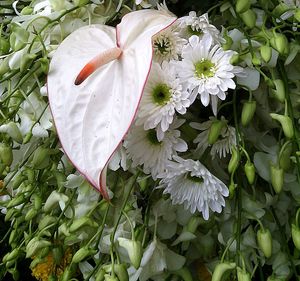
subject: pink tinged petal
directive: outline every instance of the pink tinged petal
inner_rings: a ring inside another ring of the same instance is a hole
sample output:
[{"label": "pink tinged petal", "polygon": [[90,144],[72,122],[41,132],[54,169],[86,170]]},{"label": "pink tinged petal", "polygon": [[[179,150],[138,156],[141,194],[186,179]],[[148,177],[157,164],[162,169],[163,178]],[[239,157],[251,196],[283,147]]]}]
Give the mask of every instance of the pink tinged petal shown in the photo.
[{"label": "pink tinged petal", "polygon": [[[106,187],[106,165],[115,150],[124,137],[134,118],[151,65],[152,57],[152,47],[151,40],[154,35],[174,22],[175,18],[160,11],[148,10],[143,10],[127,14],[122,20],[117,29],[102,25],[93,25],[81,28],[69,35],[61,44],[55,53],[51,62],[48,78],[48,92],[51,109],[59,137],[65,153],[80,172],[85,175],[92,185],[100,191],[104,197],[108,198]],[[85,65],[107,50],[117,47],[124,52],[119,59],[110,62],[96,69],[81,85],[77,86],[73,83]]]}]

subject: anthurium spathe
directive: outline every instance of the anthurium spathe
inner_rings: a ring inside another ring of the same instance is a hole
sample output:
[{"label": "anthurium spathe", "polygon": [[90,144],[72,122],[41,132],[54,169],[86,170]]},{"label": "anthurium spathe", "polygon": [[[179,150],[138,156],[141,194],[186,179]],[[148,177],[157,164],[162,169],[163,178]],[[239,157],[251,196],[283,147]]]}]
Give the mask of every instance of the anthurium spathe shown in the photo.
[{"label": "anthurium spathe", "polygon": [[92,25],[80,28],[67,37],[61,44],[53,56],[48,77],[48,92],[51,109],[58,134],[65,153],[81,173],[85,175],[89,182],[101,192],[104,197],[108,198],[106,187],[106,167],[108,161],[128,130],[134,118],[152,62],[152,36],[172,24],[176,18],[165,11],[149,10],[143,10],[130,13],[124,16],[120,24],[115,28],[103,25]]}]

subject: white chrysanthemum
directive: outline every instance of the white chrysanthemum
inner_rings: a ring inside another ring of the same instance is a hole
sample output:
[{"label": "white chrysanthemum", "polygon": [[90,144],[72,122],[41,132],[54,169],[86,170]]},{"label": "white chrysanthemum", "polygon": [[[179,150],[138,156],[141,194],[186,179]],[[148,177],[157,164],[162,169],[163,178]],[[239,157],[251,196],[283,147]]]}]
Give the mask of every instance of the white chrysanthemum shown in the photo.
[{"label": "white chrysanthemum", "polygon": [[165,170],[166,161],[170,160],[179,152],[183,152],[187,150],[187,146],[186,142],[180,139],[180,130],[175,130],[176,126],[168,130],[165,134],[163,139],[159,142],[155,129],[145,130],[144,131],[143,126],[133,126],[130,130],[124,141],[124,146],[126,149],[128,157],[132,160],[132,164],[134,167],[139,165],[143,165],[143,169],[145,173],[151,173],[152,177],[156,180],[158,174],[163,173]]},{"label": "white chrysanthemum", "polygon": [[196,35],[201,37],[205,34],[210,34],[214,40],[215,43],[220,43],[224,42],[224,40],[221,35],[219,30],[213,25],[209,23],[208,16],[208,14],[206,13],[198,17],[195,11],[191,11],[188,16],[183,17],[179,19],[178,18],[179,24],[179,25],[182,29],[184,36],[189,37],[193,35]]},{"label": "white chrysanthemum", "polygon": [[[231,153],[231,148],[236,145],[236,135],[235,128],[227,125],[224,117],[222,117],[221,120],[224,121],[224,127],[222,128],[218,139],[211,147],[210,153],[213,159],[217,156],[218,154],[219,158],[226,157],[227,153]],[[210,120],[202,123],[191,123],[190,126],[195,129],[203,131],[194,139],[193,143],[198,143],[196,151],[201,155],[203,154],[206,149],[210,146],[208,142],[208,138],[210,129],[212,124],[215,119],[214,117],[210,117]]]},{"label": "white chrysanthemum", "polygon": [[202,213],[204,219],[207,220],[209,217],[209,210],[220,213],[222,210],[222,206],[225,206],[225,202],[224,198],[230,194],[225,184],[209,172],[207,168],[198,161],[189,160],[185,160],[175,155],[174,160],[177,162],[168,161],[166,168],[166,172],[160,176],[162,179],[159,186],[164,188],[163,194],[169,193],[173,204],[184,204],[185,209],[189,209],[192,214],[197,210]]},{"label": "white chrysanthemum", "polygon": [[192,36],[189,40],[189,44],[183,48],[182,57],[182,61],[177,62],[178,70],[178,75],[183,83],[187,82],[189,86],[192,96],[200,95],[201,101],[204,106],[208,106],[209,103],[211,103],[214,115],[217,115],[217,109],[218,99],[225,100],[226,96],[225,92],[229,89],[235,89],[236,86],[232,78],[234,78],[236,72],[240,71],[240,68],[235,68],[230,62],[231,57],[235,54],[231,50],[225,51],[218,45],[213,45],[213,39],[209,34],[205,34],[201,40],[200,40],[198,36]]},{"label": "white chrysanthemum", "polygon": [[138,113],[137,125],[143,124],[145,130],[157,128],[158,135],[158,139],[161,140],[164,134],[168,129],[174,118],[175,112],[182,114],[186,114],[186,108],[190,106],[191,102],[189,98],[189,93],[183,90],[179,80],[175,75],[175,70],[173,66],[165,62],[161,66],[157,63],[154,63],[151,70],[149,78],[145,87]]},{"label": "white chrysanthemum", "polygon": [[153,37],[152,43],[154,56],[153,57],[154,61],[161,63],[164,61],[177,60],[179,59],[179,55],[180,55],[183,47],[187,42],[186,40],[180,37],[179,33],[176,29],[176,26],[172,25],[172,26],[162,31]]}]

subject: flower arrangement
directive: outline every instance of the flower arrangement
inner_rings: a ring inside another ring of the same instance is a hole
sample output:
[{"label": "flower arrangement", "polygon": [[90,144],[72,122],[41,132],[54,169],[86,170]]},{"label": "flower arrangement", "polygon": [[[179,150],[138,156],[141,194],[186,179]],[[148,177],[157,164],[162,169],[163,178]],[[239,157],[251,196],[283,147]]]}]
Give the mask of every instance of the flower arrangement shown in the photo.
[{"label": "flower arrangement", "polygon": [[27,280],[89,280],[94,281],[199,280],[259,280],[263,281],[298,280],[300,273],[300,226],[299,222],[300,182],[300,82],[299,51],[300,1],[279,0],[189,1],[125,0],[21,0],[0,2],[0,218],[1,247],[0,279]]}]

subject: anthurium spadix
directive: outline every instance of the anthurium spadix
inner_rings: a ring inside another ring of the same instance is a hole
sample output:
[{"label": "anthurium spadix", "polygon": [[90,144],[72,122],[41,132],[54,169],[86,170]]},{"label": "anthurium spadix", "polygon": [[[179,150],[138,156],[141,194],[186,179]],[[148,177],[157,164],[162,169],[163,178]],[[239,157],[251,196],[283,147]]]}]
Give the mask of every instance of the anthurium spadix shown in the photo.
[{"label": "anthurium spadix", "polygon": [[51,63],[47,81],[49,101],[54,121],[61,144],[66,154],[74,165],[104,197],[108,198],[106,187],[106,169],[108,161],[126,134],[134,118],[152,63],[152,36],[171,25],[177,19],[166,11],[148,10],[142,10],[129,13],[124,16],[120,24],[115,28],[103,25],[92,25],[81,28],[71,34],[63,41],[54,54]]}]

